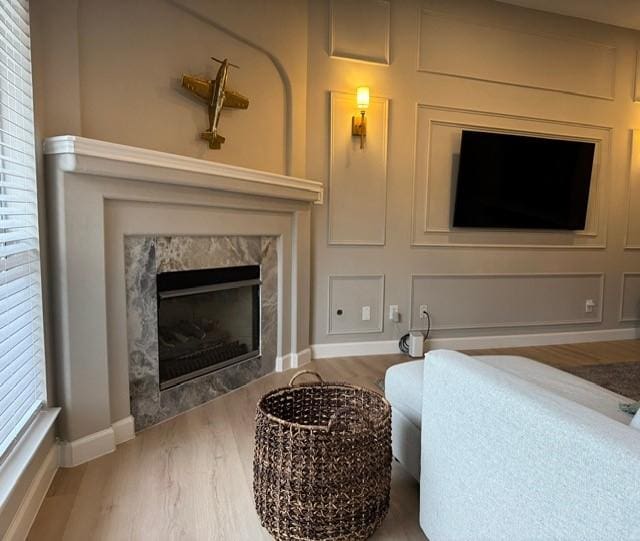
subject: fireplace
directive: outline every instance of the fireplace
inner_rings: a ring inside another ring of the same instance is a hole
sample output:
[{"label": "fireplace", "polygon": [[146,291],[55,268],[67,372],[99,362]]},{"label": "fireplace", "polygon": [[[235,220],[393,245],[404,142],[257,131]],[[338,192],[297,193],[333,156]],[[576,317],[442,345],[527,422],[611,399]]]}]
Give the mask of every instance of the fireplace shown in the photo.
[{"label": "fireplace", "polygon": [[261,282],[259,265],[241,266],[157,273],[157,294],[159,377],[160,390],[165,390],[192,379],[250,359],[260,357],[260,321],[261,305],[260,292]]}]

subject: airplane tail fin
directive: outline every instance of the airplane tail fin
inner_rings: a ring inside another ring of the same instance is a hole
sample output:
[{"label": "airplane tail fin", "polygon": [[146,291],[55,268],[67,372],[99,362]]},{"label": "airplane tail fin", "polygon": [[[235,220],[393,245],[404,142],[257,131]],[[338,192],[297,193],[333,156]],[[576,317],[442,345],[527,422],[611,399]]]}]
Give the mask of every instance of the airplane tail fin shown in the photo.
[{"label": "airplane tail fin", "polygon": [[222,136],[209,130],[201,133],[201,138],[209,141],[209,149],[220,149],[222,144],[225,142],[225,137]]}]

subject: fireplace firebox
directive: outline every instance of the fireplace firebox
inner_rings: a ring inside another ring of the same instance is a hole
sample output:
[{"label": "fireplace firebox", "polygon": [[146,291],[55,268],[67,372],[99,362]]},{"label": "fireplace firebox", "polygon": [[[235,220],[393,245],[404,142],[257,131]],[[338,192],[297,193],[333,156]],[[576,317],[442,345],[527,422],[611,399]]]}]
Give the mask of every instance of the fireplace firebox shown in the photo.
[{"label": "fireplace firebox", "polygon": [[157,277],[158,313],[158,340],[160,389],[164,390],[191,379],[260,355],[260,265],[230,267],[159,273]]}]

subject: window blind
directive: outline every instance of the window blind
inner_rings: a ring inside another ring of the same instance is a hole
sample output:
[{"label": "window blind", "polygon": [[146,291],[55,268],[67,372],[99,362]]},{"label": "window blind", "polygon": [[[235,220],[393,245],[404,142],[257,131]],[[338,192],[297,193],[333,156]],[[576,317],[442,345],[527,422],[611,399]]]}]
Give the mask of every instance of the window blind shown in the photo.
[{"label": "window blind", "polygon": [[35,159],[32,85],[28,7],[28,0],[0,0],[0,460],[41,407],[45,399],[42,315]]}]

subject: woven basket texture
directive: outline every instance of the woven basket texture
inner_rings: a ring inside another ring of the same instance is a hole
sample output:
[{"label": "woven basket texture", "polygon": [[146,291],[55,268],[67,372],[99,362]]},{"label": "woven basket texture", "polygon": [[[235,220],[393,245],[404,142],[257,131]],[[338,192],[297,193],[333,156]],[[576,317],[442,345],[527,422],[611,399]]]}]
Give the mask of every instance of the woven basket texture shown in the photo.
[{"label": "woven basket texture", "polygon": [[[391,410],[387,401],[379,393],[342,382],[324,382],[316,372],[303,371],[295,375],[289,386],[272,391],[263,396],[257,406],[254,460],[254,502],[263,526],[278,540],[356,540],[369,538],[388,513],[391,472]],[[294,386],[294,379],[303,374],[313,374],[321,381]]]}]

